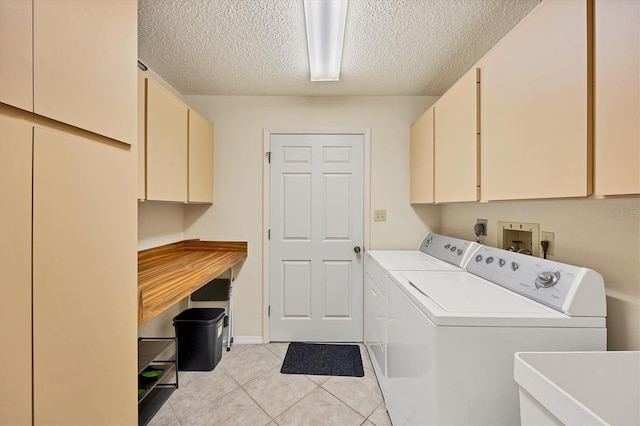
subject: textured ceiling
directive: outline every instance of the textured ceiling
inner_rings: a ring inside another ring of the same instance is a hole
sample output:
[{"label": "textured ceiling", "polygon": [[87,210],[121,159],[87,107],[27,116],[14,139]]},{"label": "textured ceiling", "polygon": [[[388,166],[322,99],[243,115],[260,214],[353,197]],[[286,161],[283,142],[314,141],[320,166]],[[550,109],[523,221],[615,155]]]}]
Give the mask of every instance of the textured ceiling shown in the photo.
[{"label": "textured ceiling", "polygon": [[302,0],[139,0],[139,58],[180,92],[185,95],[441,95],[468,69],[518,22],[538,4],[539,0],[349,0],[340,82],[310,82]]}]

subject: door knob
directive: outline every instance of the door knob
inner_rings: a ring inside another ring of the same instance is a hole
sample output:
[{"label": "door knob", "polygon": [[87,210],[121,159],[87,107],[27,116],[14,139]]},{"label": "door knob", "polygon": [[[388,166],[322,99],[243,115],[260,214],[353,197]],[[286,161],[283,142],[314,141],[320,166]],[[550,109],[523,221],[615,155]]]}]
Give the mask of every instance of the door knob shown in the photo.
[{"label": "door knob", "polygon": [[356,246],[354,247],[354,251],[356,254],[360,254],[361,250],[362,249],[358,246]]}]

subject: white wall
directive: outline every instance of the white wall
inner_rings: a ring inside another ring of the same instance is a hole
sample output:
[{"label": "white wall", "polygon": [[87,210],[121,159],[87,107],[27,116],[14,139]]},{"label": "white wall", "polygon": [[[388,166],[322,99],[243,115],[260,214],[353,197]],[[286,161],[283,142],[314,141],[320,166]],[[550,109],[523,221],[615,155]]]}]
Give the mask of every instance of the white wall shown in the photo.
[{"label": "white wall", "polygon": [[[237,271],[235,287],[236,336],[262,336],[262,209],[263,129],[338,128],[371,128],[371,209],[387,209],[387,223],[371,223],[370,249],[413,249],[428,229],[472,240],[476,217],[489,219],[488,236],[482,239],[485,244],[496,245],[496,222],[502,220],[540,223],[541,229],[555,233],[556,246],[554,260],[589,267],[604,275],[607,291],[609,349],[617,350],[640,350],[640,220],[637,214],[640,204],[638,197],[627,197],[602,200],[586,199],[467,203],[432,206],[410,206],[408,202],[409,180],[408,173],[409,125],[436,99],[428,97],[190,97],[185,100],[215,125],[215,200],[213,206],[147,202],[139,204],[139,250],[190,238],[249,241],[248,260]],[[145,323],[139,330],[140,335],[170,335],[173,331],[170,319],[187,306],[183,300],[176,308]]]},{"label": "white wall", "polygon": [[440,215],[437,206],[422,206],[414,208],[409,205],[409,126],[437,97],[283,97],[185,96],[185,101],[215,125],[215,161],[214,178],[215,198],[213,206],[184,206],[185,238],[198,238],[209,240],[247,241],[249,254],[245,263],[237,271],[237,278],[234,286],[235,306],[235,335],[240,336],[261,336],[263,321],[262,269],[263,225],[262,219],[263,197],[263,166],[264,162],[263,129],[291,130],[302,129],[371,129],[371,209],[387,209],[387,223],[371,223],[370,248],[414,249],[427,229],[439,229]]},{"label": "white wall", "polygon": [[477,218],[488,219],[488,235],[480,242],[493,246],[497,244],[497,221],[508,221],[538,223],[541,231],[554,231],[555,247],[554,254],[549,259],[594,269],[603,275],[607,294],[607,308],[608,348],[612,350],[640,350],[640,199],[636,197],[601,199],[572,199],[453,204],[441,206],[441,232],[466,239],[474,239],[473,227]]},{"label": "white wall", "polygon": [[183,240],[184,238],[184,224],[183,205],[178,203],[146,202],[138,202],[138,249],[139,251]]}]

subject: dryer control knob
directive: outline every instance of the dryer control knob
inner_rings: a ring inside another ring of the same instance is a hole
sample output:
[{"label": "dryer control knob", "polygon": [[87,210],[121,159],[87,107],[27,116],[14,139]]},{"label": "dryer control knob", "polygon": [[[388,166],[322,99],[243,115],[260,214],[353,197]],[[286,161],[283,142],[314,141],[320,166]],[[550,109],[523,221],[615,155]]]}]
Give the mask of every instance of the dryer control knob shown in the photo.
[{"label": "dryer control knob", "polygon": [[519,268],[519,264],[515,262],[511,262],[511,268],[514,272],[515,271]]},{"label": "dryer control knob", "polygon": [[547,288],[552,287],[558,283],[560,277],[560,273],[556,271],[557,272],[543,272],[538,274],[535,282],[536,288]]},{"label": "dryer control knob", "polygon": [[499,262],[500,267],[504,266],[506,262],[504,259],[500,258],[498,264]]},{"label": "dryer control knob", "polygon": [[489,256],[491,257],[486,258],[485,262],[488,264],[492,263],[494,260],[493,256]]},{"label": "dryer control knob", "polygon": [[450,249],[451,252],[455,252],[457,248],[456,246],[452,246]]},{"label": "dryer control knob", "polygon": [[476,255],[474,259],[476,262],[480,262],[482,259],[483,258],[482,255],[478,254],[479,255]]}]

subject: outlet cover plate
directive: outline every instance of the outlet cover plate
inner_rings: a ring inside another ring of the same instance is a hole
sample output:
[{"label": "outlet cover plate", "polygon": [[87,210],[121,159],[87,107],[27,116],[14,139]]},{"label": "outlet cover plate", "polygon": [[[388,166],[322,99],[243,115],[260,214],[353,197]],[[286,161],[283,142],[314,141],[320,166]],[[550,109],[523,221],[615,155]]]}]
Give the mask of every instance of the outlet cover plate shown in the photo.
[{"label": "outlet cover plate", "polygon": [[547,255],[549,255],[553,256],[554,254],[554,248],[555,244],[554,237],[554,232],[545,231],[541,231],[540,241],[548,240],[549,242],[549,247],[547,251]]}]

